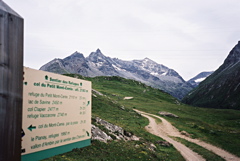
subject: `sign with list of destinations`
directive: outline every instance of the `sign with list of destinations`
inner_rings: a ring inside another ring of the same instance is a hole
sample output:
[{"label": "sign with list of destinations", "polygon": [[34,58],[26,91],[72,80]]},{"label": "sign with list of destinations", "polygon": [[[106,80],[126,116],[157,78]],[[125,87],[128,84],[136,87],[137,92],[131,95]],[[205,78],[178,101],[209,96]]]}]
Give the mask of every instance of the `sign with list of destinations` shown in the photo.
[{"label": "sign with list of destinations", "polygon": [[23,111],[22,134],[22,161],[33,160],[38,160],[46,158],[69,151],[75,148],[81,148],[90,145],[91,131],[91,83],[92,82],[47,72],[32,69],[24,67],[23,102]]}]

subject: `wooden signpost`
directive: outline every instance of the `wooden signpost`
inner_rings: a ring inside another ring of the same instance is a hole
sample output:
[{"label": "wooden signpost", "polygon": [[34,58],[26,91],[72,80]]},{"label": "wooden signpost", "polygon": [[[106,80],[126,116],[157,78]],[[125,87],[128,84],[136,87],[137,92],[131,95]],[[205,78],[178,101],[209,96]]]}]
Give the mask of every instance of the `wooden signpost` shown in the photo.
[{"label": "wooden signpost", "polygon": [[68,77],[52,73],[26,68],[23,69],[23,20],[20,16],[1,0],[0,1],[0,161],[36,161],[69,151],[75,148],[81,148],[90,145],[91,131],[91,82],[83,80]]},{"label": "wooden signpost", "polygon": [[19,161],[21,158],[21,137],[22,115],[22,108],[23,74],[23,20],[20,16],[1,0],[0,1],[0,161]]}]

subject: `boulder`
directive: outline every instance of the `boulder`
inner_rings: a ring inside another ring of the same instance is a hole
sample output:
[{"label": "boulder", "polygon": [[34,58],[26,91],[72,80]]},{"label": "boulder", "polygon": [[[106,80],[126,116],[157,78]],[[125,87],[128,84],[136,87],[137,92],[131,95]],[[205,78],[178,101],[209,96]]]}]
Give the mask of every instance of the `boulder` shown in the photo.
[{"label": "boulder", "polygon": [[166,141],[162,141],[158,140],[160,141],[156,141],[156,144],[158,144],[165,147],[170,147],[172,145],[168,142]]},{"label": "boulder", "polygon": [[150,146],[149,144],[148,148],[150,151],[155,151],[155,150],[157,147],[152,143],[150,143]]},{"label": "boulder", "polygon": [[178,118],[180,117],[176,115],[168,112],[163,111],[158,113],[163,116],[173,117]]}]

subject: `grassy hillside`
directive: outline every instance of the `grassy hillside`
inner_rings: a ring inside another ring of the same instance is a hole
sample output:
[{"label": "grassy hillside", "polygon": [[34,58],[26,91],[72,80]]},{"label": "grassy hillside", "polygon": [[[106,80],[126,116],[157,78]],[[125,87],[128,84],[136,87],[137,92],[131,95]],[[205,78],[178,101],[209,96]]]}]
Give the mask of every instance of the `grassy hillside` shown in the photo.
[{"label": "grassy hillside", "polygon": [[221,68],[220,68],[210,76],[204,81],[200,83],[200,85],[188,94],[183,100],[183,102],[193,105],[205,107],[215,108],[234,109],[240,110],[240,102],[239,91],[240,93],[239,83],[240,77],[239,72],[240,68],[240,64],[238,64],[230,68],[225,70]]},{"label": "grassy hillside", "polygon": [[[174,118],[164,117],[180,130],[185,131],[191,134],[193,138],[199,138],[207,142],[209,142],[237,155],[240,156],[239,145],[240,147],[240,111],[198,108],[182,104],[181,104],[174,98],[168,94],[156,89],[154,89],[139,82],[118,77],[107,77],[83,78],[80,76],[68,75],[92,81],[93,88],[107,96],[101,96],[93,97],[92,113],[93,117],[99,116],[99,117],[119,126],[123,127],[126,131],[130,132],[137,136],[143,138],[139,141],[123,142],[112,141],[107,144],[94,141],[91,146],[53,157],[47,160],[129,160],[184,160],[180,154],[172,147],[164,147],[157,144],[155,142],[161,139],[146,132],[144,128],[148,123],[148,120],[135,113],[132,109],[134,108],[151,113],[156,114],[160,111],[165,111],[173,113],[179,116],[179,118]],[[146,147],[149,143],[154,143],[157,147],[156,152],[153,152]],[[124,100],[124,97],[134,97],[130,100]]]}]

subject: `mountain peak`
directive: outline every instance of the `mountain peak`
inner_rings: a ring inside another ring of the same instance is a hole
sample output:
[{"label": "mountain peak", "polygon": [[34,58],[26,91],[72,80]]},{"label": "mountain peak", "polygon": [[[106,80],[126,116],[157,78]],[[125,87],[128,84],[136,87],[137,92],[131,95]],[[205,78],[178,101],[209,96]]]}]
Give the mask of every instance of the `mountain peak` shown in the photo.
[{"label": "mountain peak", "polygon": [[96,53],[102,53],[100,49],[98,48],[96,51]]},{"label": "mountain peak", "polygon": [[74,52],[74,53],[64,59],[68,59],[73,57],[84,58],[84,55],[81,53],[77,51]]},{"label": "mountain peak", "polygon": [[84,55],[80,53],[81,52],[76,51],[71,55]]},{"label": "mountain peak", "polygon": [[106,58],[106,56],[102,54],[101,50],[99,49],[97,49],[96,52],[90,52],[92,53],[88,56],[87,60],[88,59],[93,62],[98,62],[99,61],[103,62]]},{"label": "mountain peak", "polygon": [[103,57],[104,56],[105,57],[102,53],[100,49],[98,48],[95,52],[91,52],[90,56],[91,55],[93,55]]},{"label": "mountain peak", "polygon": [[146,57],[146,58],[143,59],[143,62],[147,63],[148,62],[153,63],[157,63],[152,60]]},{"label": "mountain peak", "polygon": [[147,56],[146,58],[142,59],[147,61],[151,60],[151,58],[150,60]]},{"label": "mountain peak", "polygon": [[224,65],[228,66],[231,65],[232,65],[238,62],[239,60],[240,62],[240,42],[239,40],[237,45],[235,45],[235,46],[230,52],[226,59],[225,58]]}]

